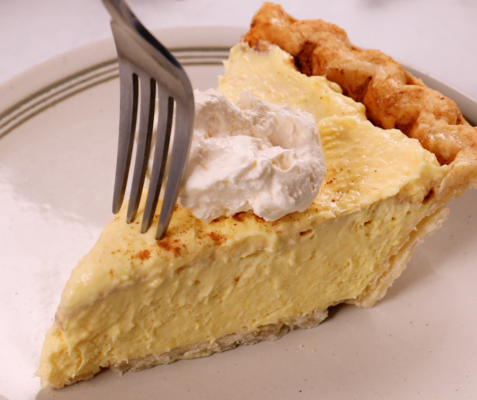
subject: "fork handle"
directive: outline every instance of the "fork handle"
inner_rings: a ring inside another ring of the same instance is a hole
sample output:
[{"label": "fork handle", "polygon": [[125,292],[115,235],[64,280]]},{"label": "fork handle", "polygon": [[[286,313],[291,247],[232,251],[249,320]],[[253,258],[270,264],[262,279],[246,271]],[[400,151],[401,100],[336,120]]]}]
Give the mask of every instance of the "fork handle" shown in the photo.
[{"label": "fork handle", "polygon": [[137,22],[137,19],[124,1],[120,0],[101,0],[113,19],[119,21],[124,20],[122,21],[131,23],[130,18],[132,15]]}]

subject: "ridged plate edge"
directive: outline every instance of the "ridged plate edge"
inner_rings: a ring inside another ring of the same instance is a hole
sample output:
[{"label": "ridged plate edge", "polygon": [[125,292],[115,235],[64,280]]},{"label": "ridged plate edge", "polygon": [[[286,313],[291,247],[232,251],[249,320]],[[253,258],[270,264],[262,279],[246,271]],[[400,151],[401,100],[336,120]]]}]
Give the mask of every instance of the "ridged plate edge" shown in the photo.
[{"label": "ridged plate edge", "polygon": [[[13,130],[22,123],[51,106],[74,94],[118,76],[117,60],[113,39],[106,39],[63,54],[35,67],[0,85],[0,138]],[[246,28],[234,27],[190,27],[159,30],[153,32],[174,54],[183,65],[220,65],[228,56],[229,48],[239,41]],[[456,102],[466,118],[473,125],[477,125],[477,101],[465,93],[434,76],[415,67],[405,66],[413,75],[421,79],[429,86],[439,91]],[[187,43],[183,42],[184,37],[188,38]]]}]

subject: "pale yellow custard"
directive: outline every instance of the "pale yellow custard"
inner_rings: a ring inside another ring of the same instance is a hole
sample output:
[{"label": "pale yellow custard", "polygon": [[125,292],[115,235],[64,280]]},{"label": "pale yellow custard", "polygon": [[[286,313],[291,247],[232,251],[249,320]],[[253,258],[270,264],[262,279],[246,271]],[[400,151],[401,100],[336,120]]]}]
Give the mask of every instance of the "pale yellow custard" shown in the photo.
[{"label": "pale yellow custard", "polygon": [[[429,194],[447,172],[448,167],[439,165],[434,155],[423,149],[417,140],[408,138],[399,131],[376,128],[366,118],[363,105],[343,96],[339,87],[322,77],[308,77],[296,71],[290,55],[273,46],[261,53],[241,44],[233,48],[218,90],[234,102],[244,88],[263,100],[310,112],[317,121],[327,165],[326,176],[318,196],[306,212],[289,214],[276,222],[267,222],[250,213],[242,213],[230,218],[222,217],[208,224],[202,223],[181,206],[174,212],[167,238],[160,242],[154,239],[157,216],[153,227],[145,234],[140,234],[140,224],[125,224],[125,206],[104,230],[90,253],[80,260],[63,292],[55,323],[48,332],[42,352],[39,372],[43,385],[57,387],[90,377],[105,366],[121,370],[139,369],[184,358],[203,356],[244,343],[256,332],[266,332],[256,340],[277,337],[266,333],[267,327],[310,326],[321,321],[310,317],[332,305],[346,301],[368,306],[378,299],[403,268],[413,246],[439,224],[446,216],[444,205],[434,202]],[[226,337],[233,338],[230,345],[221,345]],[[311,318],[310,323],[295,323],[301,319]],[[142,217],[143,203],[137,217]]]}]

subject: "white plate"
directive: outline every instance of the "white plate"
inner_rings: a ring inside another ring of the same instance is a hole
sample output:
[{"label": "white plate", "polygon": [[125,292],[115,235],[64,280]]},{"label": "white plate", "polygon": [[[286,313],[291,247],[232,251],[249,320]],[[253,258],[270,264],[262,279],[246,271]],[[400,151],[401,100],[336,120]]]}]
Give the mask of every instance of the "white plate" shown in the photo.
[{"label": "white plate", "polygon": [[[195,399],[317,399],[412,399],[416,398],[451,399],[475,398],[477,391],[477,294],[476,290],[477,274],[477,191],[471,191],[451,204],[451,216],[442,229],[417,249],[407,270],[376,307],[366,310],[350,306],[339,306],[331,311],[331,317],[317,328],[292,332],[278,341],[243,347],[207,358],[183,361],[137,373],[128,373],[121,377],[107,370],[93,379],[61,390],[40,390],[39,378],[34,377],[45,332],[51,323],[65,282],[78,259],[91,248],[103,227],[111,217],[111,202],[116,150],[119,97],[114,45],[110,39],[83,48],[54,59],[0,86],[0,355],[0,399],[130,399],[134,398]],[[236,43],[244,30],[236,28],[196,28],[156,32],[185,65],[195,87],[205,89],[216,85],[228,47]],[[457,101],[467,118],[477,122],[477,102],[429,75],[414,70],[415,74]]]}]

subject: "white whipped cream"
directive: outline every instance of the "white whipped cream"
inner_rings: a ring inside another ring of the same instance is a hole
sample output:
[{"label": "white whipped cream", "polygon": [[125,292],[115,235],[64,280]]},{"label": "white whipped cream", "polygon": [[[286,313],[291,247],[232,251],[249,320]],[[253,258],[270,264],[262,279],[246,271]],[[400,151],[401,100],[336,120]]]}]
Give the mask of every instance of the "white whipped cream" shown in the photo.
[{"label": "white whipped cream", "polygon": [[247,91],[243,91],[238,101],[234,105],[222,94],[212,89],[205,92],[195,91],[195,117],[193,139],[184,181],[178,199],[181,205],[193,213],[196,218],[208,222],[220,216],[231,216],[242,211],[251,211],[268,221],[276,220],[294,211],[305,211],[316,198],[325,173],[325,160],[321,147],[317,125],[311,114],[295,110],[285,106],[279,106],[260,100]]}]

